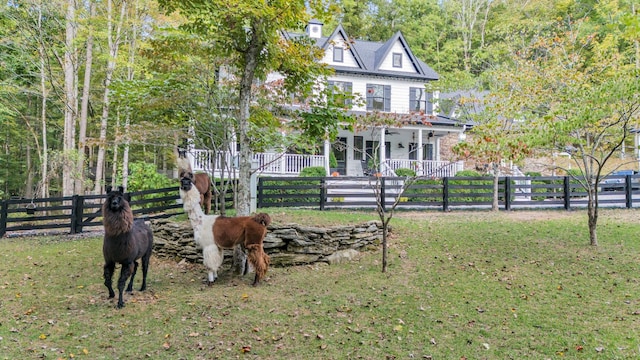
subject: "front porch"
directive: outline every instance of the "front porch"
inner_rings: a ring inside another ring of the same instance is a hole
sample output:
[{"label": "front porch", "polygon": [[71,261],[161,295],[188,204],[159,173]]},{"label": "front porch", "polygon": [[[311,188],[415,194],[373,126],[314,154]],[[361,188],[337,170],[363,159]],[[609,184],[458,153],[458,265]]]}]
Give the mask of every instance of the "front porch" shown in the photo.
[{"label": "front porch", "polygon": [[[279,153],[254,153],[253,158],[259,176],[286,176],[297,177],[305,167],[324,167],[330,176],[329,159],[327,155],[310,155]],[[425,176],[433,178],[451,177],[463,169],[463,161],[454,162],[430,160],[385,159],[381,166],[379,172],[385,176],[395,176],[395,170],[402,168],[414,169],[417,176]],[[206,172],[216,178],[221,178],[224,173],[224,178],[236,178],[238,173],[238,154],[233,154],[226,152],[216,152],[208,150],[191,149],[188,154],[194,171],[199,172]],[[361,164],[358,173],[348,174],[352,176],[364,176],[369,175]]]}]

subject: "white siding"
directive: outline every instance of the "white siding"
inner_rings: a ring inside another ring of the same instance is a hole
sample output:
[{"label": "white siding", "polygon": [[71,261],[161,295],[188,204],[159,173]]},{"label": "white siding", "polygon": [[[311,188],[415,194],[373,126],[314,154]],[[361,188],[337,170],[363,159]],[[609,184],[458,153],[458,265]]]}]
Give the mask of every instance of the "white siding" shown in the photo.
[{"label": "white siding", "polygon": [[[340,37],[336,37],[333,42],[333,44],[329,44],[326,51],[322,62],[332,65],[337,66],[341,66],[359,68],[359,67],[353,55],[349,49],[350,44],[346,43],[344,39]],[[333,54],[334,46],[341,47],[343,48],[343,62],[333,62]]]},{"label": "white siding", "polygon": [[[396,42],[391,49],[387,54],[386,58],[382,62],[380,68],[382,70],[398,71],[410,73],[417,73],[417,72],[410,60],[408,55],[404,48],[399,41]],[[393,53],[398,53],[402,54],[402,68],[393,67]]]},{"label": "white siding", "polygon": [[[369,78],[358,76],[339,75],[330,77],[329,80],[338,81],[344,81],[351,82],[353,86],[352,90],[354,95],[360,95],[364,101],[366,98],[366,84],[372,84],[391,85],[391,107],[390,112],[395,113],[409,113],[409,99],[410,101],[409,91],[410,87],[419,87],[423,88],[425,84],[422,82],[397,79]],[[366,111],[366,104],[361,107],[354,107],[353,110],[360,111]]]}]

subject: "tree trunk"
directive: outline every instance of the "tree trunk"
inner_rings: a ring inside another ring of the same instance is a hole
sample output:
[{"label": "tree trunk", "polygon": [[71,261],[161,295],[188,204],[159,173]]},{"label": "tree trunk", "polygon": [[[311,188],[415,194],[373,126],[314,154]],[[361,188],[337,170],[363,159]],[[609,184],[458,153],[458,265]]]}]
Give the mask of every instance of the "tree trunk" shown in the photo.
[{"label": "tree trunk", "polygon": [[62,182],[63,197],[73,195],[74,191],[73,172],[73,167],[68,157],[70,151],[75,149],[75,123],[77,115],[77,85],[76,81],[77,63],[77,56],[75,47],[76,29],[77,25],[75,19],[75,0],[68,0],[66,4],[67,8],[66,17],[65,49],[64,60],[64,125],[63,148],[64,156]]},{"label": "tree trunk", "polygon": [[251,166],[253,155],[251,148],[248,134],[249,130],[250,106],[252,95],[252,87],[256,69],[258,64],[258,56],[263,50],[264,45],[261,39],[261,35],[255,25],[251,34],[252,38],[249,47],[244,55],[245,57],[245,67],[240,81],[239,96],[239,130],[240,154],[239,165],[238,188],[238,200],[236,206],[236,211],[238,216],[246,216],[250,214],[250,195],[251,191],[250,186]]},{"label": "tree trunk", "polygon": [[[48,153],[47,130],[46,113],[47,107],[48,93],[46,85],[46,58],[45,60],[46,53],[41,41],[38,47],[40,60],[40,76],[41,98],[42,99],[41,106],[41,126],[42,148],[40,149],[41,153],[41,188],[40,186],[41,193],[37,194],[43,198],[49,197],[48,188]],[[39,6],[38,21],[38,31],[42,32],[42,10]]]},{"label": "tree trunk", "polygon": [[593,246],[598,246],[597,231],[598,212],[597,195],[597,189],[592,188],[587,190],[589,193],[587,210],[588,214],[588,222],[590,245]]},{"label": "tree trunk", "polygon": [[125,13],[126,5],[126,1],[122,1],[120,16],[116,30],[115,41],[112,32],[113,28],[112,19],[112,0],[107,0],[107,34],[109,53],[109,57],[105,74],[103,100],[103,107],[99,138],[99,147],[96,164],[96,180],[94,190],[95,195],[102,193],[102,182],[104,167],[104,163],[107,141],[107,129],[109,113],[109,92],[113,74],[115,70],[119,44],[120,40],[120,34]]},{"label": "tree trunk", "polygon": [[388,223],[390,222],[385,220],[387,219],[383,219],[383,229],[382,250],[382,272],[386,274],[388,263]]},{"label": "tree trunk", "polygon": [[[84,191],[85,163],[86,139],[88,111],[89,104],[92,64],[93,36],[93,27],[89,24],[89,33],[86,44],[86,56],[81,107],[79,123],[78,146],[78,154],[76,168],[77,177],[75,186],[76,192]],[[90,18],[93,18],[95,14],[95,8],[96,6],[94,2],[90,2]]]}]

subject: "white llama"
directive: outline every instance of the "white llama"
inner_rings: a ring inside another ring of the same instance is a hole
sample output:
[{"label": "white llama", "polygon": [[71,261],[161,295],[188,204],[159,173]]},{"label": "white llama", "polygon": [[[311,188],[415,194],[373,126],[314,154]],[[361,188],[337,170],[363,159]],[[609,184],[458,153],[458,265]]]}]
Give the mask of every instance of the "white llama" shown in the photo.
[{"label": "white llama", "polygon": [[218,215],[205,215],[200,205],[200,194],[196,187],[192,185],[191,179],[184,177],[185,173],[180,174],[181,179],[180,192],[180,196],[183,203],[183,207],[188,216],[194,231],[194,241],[203,249],[203,263],[208,269],[208,284],[213,283],[217,277],[217,271],[223,261],[223,252],[215,242],[212,230],[214,222],[218,217]]}]

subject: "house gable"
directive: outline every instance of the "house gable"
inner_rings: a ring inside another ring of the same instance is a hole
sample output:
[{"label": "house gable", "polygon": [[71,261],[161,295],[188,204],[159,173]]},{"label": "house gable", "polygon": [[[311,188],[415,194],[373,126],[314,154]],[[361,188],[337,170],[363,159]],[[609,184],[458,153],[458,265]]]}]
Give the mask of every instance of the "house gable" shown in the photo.
[{"label": "house gable", "polygon": [[[327,38],[322,46],[325,52],[322,62],[335,67],[344,67],[364,70],[364,64],[344,29],[340,24],[328,38]],[[338,61],[335,57],[336,48],[342,49],[342,61]]]},{"label": "house gable", "polygon": [[376,51],[376,65],[375,69],[381,71],[395,71],[420,74],[422,70],[401,33],[398,32]]}]

